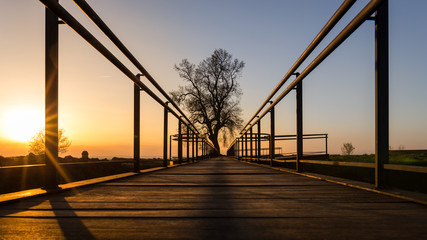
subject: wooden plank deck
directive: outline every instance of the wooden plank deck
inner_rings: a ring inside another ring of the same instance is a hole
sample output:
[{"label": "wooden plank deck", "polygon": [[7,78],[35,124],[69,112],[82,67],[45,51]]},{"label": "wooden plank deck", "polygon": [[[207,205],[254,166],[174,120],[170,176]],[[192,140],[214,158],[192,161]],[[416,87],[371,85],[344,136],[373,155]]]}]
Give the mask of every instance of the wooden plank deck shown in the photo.
[{"label": "wooden plank deck", "polygon": [[312,179],[305,177],[241,163],[224,157],[109,182],[76,189],[77,190],[33,198],[0,207],[0,239],[424,239],[427,234],[427,207],[399,199]]}]

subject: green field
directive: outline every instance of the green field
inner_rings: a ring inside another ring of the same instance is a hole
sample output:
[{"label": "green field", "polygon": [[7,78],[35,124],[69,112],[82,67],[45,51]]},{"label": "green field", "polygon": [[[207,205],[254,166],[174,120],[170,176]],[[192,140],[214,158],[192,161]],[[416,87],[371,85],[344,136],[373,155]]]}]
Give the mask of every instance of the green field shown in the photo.
[{"label": "green field", "polygon": [[[389,152],[389,164],[401,164],[406,165],[423,166],[427,166],[427,150],[393,150]],[[330,155],[329,160],[333,161],[352,162],[362,162],[375,163],[375,154],[365,154],[363,155]]]}]

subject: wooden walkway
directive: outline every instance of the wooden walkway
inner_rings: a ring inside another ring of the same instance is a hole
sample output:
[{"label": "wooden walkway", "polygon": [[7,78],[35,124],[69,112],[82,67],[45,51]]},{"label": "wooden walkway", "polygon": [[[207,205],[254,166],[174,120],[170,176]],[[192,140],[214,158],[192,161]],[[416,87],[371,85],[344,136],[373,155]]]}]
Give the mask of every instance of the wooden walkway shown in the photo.
[{"label": "wooden walkway", "polygon": [[226,158],[217,158],[189,165],[164,170],[82,188],[76,190],[43,196],[0,207],[0,239],[427,239],[427,207],[417,204],[365,191],[242,163]]}]

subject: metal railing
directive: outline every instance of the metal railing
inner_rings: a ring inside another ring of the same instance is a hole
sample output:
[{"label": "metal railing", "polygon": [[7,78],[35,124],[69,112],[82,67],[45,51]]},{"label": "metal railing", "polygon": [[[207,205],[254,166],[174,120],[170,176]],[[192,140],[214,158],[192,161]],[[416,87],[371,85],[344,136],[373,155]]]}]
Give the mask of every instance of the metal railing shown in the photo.
[{"label": "metal railing", "polygon": [[[260,133],[259,138],[257,133],[252,133],[252,137],[249,133],[244,136],[245,141],[240,141],[240,147],[232,148],[234,147],[229,148],[227,152],[227,156],[237,156],[241,159],[251,159],[251,157],[258,161],[262,159],[269,159],[270,154],[269,153],[270,148],[262,148],[260,143],[263,142],[270,142],[270,134],[264,133]],[[309,152],[305,152],[305,156],[310,155],[328,155],[328,134],[304,134],[302,139],[324,139],[324,145],[325,143],[324,151]],[[273,153],[276,158],[271,160],[274,161],[284,157],[295,156],[297,152],[283,152],[283,147],[275,147],[274,153]],[[275,141],[290,141],[297,140],[297,135],[275,135],[274,137]],[[247,146],[248,142],[246,138],[250,139],[257,144],[250,144],[249,140],[249,147],[243,147],[244,143]]]},{"label": "metal railing", "polygon": [[251,118],[245,125],[240,132],[241,134],[245,130],[248,125],[254,120],[266,105],[274,96],[286,82],[295,72],[320,43],[333,28],[345,14],[352,6],[357,0],[346,0],[339,8],[310,44],[307,48],[290,69],[274,89],[256,112]]},{"label": "metal railing", "polygon": [[[253,136],[253,128],[257,128],[255,145],[260,147],[261,120],[269,113],[270,117],[270,136],[269,141],[270,155],[270,164],[273,164],[275,157],[274,153],[276,137],[274,116],[275,106],[293,90],[296,90],[296,142],[297,140],[295,161],[294,159],[296,171],[303,172],[303,163],[330,164],[332,161],[325,161],[303,160],[303,155],[302,96],[302,80],[306,77],[356,30],[367,20],[375,20],[375,112],[375,163],[354,163],[354,162],[342,164],[348,166],[371,167],[375,169],[375,187],[380,188],[386,185],[385,174],[385,170],[392,170],[427,173],[427,168],[414,166],[403,166],[388,164],[389,160],[389,107],[388,86],[389,82],[388,53],[388,0],[371,0],[350,22],[314,59],[301,73],[296,71],[323,39],[353,5],[354,0],[345,0],[339,8],[310,44],[263,103],[242,129],[239,136],[230,144],[227,153],[232,156],[236,152],[244,152],[243,149],[248,149],[248,140],[250,147],[255,139],[251,137],[248,139],[247,134]],[[273,96],[275,96],[286,82],[293,74],[297,78],[292,82],[272,101]],[[254,157],[250,156],[251,161]],[[269,107],[266,103],[270,103]]]},{"label": "metal railing", "polygon": [[[46,69],[45,82],[45,141],[46,145],[45,166],[45,176],[44,187],[47,189],[53,189],[58,188],[57,174],[61,171],[61,166],[58,162],[58,57],[59,50],[58,45],[58,30],[60,24],[66,24],[91,45],[134,83],[134,125],[133,158],[133,172],[140,172],[140,151],[140,97],[141,91],[145,92],[153,99],[164,108],[163,166],[167,167],[168,151],[168,114],[170,113],[178,119],[178,157],[179,163],[183,163],[183,141],[187,142],[187,161],[189,161],[190,137],[192,145],[192,160],[193,162],[203,156],[205,156],[215,149],[197,129],[179,107],[124,45],[98,15],[89,5],[85,0],[76,0],[74,1],[81,9],[93,22],[115,45],[130,61],[140,72],[135,74],[127,67],[65,9],[61,6],[57,0],[39,0],[46,6],[45,45],[45,65]],[[144,76],[161,94],[165,100],[158,96],[139,79]],[[198,151],[200,144],[202,151],[201,156]],[[185,133],[181,132],[184,126]]]}]

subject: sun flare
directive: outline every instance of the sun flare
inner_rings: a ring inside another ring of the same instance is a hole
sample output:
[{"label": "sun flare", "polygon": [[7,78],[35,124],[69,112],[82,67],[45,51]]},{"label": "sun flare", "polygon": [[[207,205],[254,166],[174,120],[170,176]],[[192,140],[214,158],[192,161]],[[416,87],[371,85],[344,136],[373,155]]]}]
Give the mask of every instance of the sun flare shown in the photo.
[{"label": "sun flare", "polygon": [[30,108],[16,108],[8,111],[3,115],[2,119],[3,133],[4,137],[8,138],[12,140],[22,142],[26,142],[30,140],[33,135],[38,131],[43,128],[44,119],[43,117],[43,113]]}]

